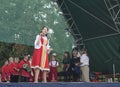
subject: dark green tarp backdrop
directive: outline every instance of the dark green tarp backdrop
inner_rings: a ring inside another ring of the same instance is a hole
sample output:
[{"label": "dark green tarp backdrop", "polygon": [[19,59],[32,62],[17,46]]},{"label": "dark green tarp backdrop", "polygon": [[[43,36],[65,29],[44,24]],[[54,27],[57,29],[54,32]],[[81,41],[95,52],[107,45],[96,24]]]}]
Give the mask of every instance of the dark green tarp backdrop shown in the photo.
[{"label": "dark green tarp backdrop", "polygon": [[[120,52],[118,52],[118,51],[120,44],[120,34],[117,30],[110,14],[105,4],[104,0],[59,0],[59,2],[65,1],[64,2],[68,8],[79,30],[83,38],[83,40],[87,49],[88,49],[88,54],[90,58],[90,70],[93,71],[105,71],[112,72],[112,67],[113,59],[115,59],[114,64],[115,62],[115,66],[116,72],[120,72]],[[115,5],[115,1],[118,1],[120,4],[120,0],[108,0],[113,2],[111,3]],[[120,9],[119,6],[117,10],[119,10]],[[77,33],[77,31],[72,32],[75,33]],[[60,9],[63,9],[64,11],[64,7]],[[120,18],[120,15],[118,15],[119,16]]]},{"label": "dark green tarp backdrop", "polygon": [[88,50],[88,54],[90,58],[90,63],[91,71],[95,71],[110,72],[110,74],[113,70],[113,62],[115,65],[116,72],[120,72],[120,54],[119,50],[120,42],[120,35],[113,35],[115,36],[111,36],[97,39],[89,41],[84,42],[86,43],[86,47]]}]

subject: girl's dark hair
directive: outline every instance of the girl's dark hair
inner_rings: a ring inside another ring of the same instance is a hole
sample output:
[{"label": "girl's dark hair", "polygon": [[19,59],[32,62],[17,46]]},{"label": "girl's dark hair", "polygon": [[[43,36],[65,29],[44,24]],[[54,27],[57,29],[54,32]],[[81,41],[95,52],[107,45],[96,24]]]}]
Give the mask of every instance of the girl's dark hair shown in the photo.
[{"label": "girl's dark hair", "polygon": [[78,49],[79,48],[75,47],[72,49],[72,53],[74,51],[78,51]]},{"label": "girl's dark hair", "polygon": [[[40,34],[41,32],[42,34],[42,30],[45,28],[47,28],[47,30],[49,30],[48,27],[44,26],[41,28]],[[47,37],[47,34],[46,35]]]},{"label": "girl's dark hair", "polygon": [[40,29],[43,30],[45,28],[47,28],[48,31],[48,27],[44,26]]},{"label": "girl's dark hair", "polygon": [[[66,57],[70,58],[70,53],[67,51],[66,51],[63,53],[69,55]],[[65,54],[64,57],[65,59]]]},{"label": "girl's dark hair", "polygon": [[73,57],[73,51],[77,51],[78,53],[78,48],[76,47],[75,46],[72,50],[72,59]]}]

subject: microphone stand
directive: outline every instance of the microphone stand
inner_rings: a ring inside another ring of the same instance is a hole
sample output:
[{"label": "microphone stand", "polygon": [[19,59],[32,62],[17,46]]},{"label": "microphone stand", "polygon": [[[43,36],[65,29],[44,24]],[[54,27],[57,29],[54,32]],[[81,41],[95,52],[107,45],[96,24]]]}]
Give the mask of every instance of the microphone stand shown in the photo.
[{"label": "microphone stand", "polygon": [[115,58],[111,58],[105,61],[105,63],[107,63],[111,61],[112,61],[112,65],[113,75],[113,82],[115,82],[115,78],[116,74],[115,66],[114,61],[115,63]]},{"label": "microphone stand", "polygon": [[115,72],[116,74],[115,68],[115,64],[113,62],[113,80],[115,83],[115,74],[116,76]]}]

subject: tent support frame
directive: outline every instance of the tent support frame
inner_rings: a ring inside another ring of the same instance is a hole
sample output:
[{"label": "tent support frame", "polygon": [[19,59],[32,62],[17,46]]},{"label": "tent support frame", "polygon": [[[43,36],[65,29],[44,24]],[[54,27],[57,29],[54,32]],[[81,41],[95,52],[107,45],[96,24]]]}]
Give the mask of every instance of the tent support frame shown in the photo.
[{"label": "tent support frame", "polygon": [[120,33],[120,4],[118,0],[104,0],[104,2],[111,16],[116,28],[119,33]]},{"label": "tent support frame", "polygon": [[[63,13],[62,14],[65,18],[69,27],[68,27],[67,32],[71,33],[71,35],[73,36],[74,39],[74,45],[80,49],[81,48],[81,45],[83,47],[84,44],[84,47],[85,47],[85,44],[83,43],[83,39],[82,36],[73,18],[72,15],[67,5],[67,3],[65,2],[65,0],[61,0],[63,2],[59,3],[58,0],[57,3],[58,3],[60,10],[62,10]],[[77,32],[77,34],[75,32]],[[62,9],[61,9],[62,8]],[[67,14],[67,15],[66,14]]]},{"label": "tent support frame", "polygon": [[85,38],[84,42],[92,40],[97,39],[103,38],[116,35],[120,35],[120,33],[115,33],[113,34],[105,35],[97,37],[86,39]]}]

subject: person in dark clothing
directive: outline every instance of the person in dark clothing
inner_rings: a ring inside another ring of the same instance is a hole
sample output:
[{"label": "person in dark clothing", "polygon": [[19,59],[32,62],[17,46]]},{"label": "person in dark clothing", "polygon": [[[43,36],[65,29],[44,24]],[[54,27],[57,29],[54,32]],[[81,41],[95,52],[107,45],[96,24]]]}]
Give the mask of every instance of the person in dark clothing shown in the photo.
[{"label": "person in dark clothing", "polygon": [[78,51],[77,50],[73,50],[72,53],[72,58],[70,62],[72,69],[73,81],[78,81],[79,78],[80,80],[80,57],[78,57]]},{"label": "person in dark clothing", "polygon": [[70,60],[70,56],[69,52],[65,51],[67,52],[64,52],[64,57],[62,62],[63,64],[63,69],[64,77],[64,81],[67,82],[71,80],[71,73]]}]

